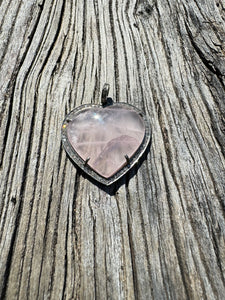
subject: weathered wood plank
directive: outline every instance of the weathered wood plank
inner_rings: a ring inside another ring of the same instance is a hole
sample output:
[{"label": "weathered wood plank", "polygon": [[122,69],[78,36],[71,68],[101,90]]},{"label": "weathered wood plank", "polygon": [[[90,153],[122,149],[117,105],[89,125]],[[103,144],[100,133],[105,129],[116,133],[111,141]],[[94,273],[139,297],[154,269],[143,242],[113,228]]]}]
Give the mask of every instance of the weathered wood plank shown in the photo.
[{"label": "weathered wood plank", "polygon": [[[60,0],[42,1],[32,0],[15,2],[7,0],[0,2],[0,115],[1,132],[0,147],[0,242],[0,298],[13,299],[210,299],[223,299],[225,291],[224,279],[225,263],[225,184],[224,87],[225,63],[225,4],[223,0],[209,1],[116,0],[102,1]],[[139,165],[113,186],[106,188],[94,183],[72,165],[61,146],[61,124],[66,113],[83,103],[99,103],[102,85],[106,82],[111,86],[110,94],[116,101],[127,102],[140,108],[149,116],[152,128],[151,148]]]}]

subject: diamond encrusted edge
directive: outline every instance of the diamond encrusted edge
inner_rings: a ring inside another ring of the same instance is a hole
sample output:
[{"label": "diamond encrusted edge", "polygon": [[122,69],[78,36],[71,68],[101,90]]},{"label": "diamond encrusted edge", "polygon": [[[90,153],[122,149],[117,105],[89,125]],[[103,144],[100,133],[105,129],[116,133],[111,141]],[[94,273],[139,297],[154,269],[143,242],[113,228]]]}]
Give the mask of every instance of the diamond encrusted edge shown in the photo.
[{"label": "diamond encrusted edge", "polygon": [[62,124],[62,128],[61,132],[62,136],[62,141],[64,148],[69,156],[79,168],[80,168],[95,180],[105,185],[110,185],[119,179],[129,171],[139,160],[144,153],[150,141],[151,135],[151,128],[149,120],[146,115],[143,114],[141,110],[130,104],[121,102],[121,103],[117,102],[110,105],[110,108],[115,108],[117,107],[124,108],[136,111],[142,119],[144,123],[145,127],[145,134],[143,140],[141,144],[135,153],[130,159],[130,162],[122,168],[119,171],[109,178],[105,178],[100,175],[93,170],[87,163],[85,166],[85,161],[79,156],[70,143],[68,139],[67,132],[67,126],[69,122],[73,120],[73,115],[77,115],[80,112],[86,109],[91,108],[103,108],[102,105],[94,104],[85,104],[78,107],[74,109],[68,114],[66,116]]}]

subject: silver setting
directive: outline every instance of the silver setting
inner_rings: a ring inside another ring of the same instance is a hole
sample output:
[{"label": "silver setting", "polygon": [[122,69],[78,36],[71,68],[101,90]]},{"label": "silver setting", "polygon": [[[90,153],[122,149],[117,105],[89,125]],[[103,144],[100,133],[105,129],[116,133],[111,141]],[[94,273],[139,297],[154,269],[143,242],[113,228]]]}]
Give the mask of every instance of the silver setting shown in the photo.
[{"label": "silver setting", "polygon": [[130,159],[128,155],[126,153],[125,158],[128,166],[129,164],[130,166]]},{"label": "silver setting", "polygon": [[87,165],[89,160],[90,160],[90,157],[89,157],[85,160],[84,165],[86,166]]},{"label": "silver setting", "polygon": [[102,105],[86,104],[78,107],[71,111],[65,118],[62,125],[62,142],[65,149],[70,158],[73,160],[76,165],[94,179],[99,182],[105,185],[110,185],[119,179],[133,167],[144,153],[150,141],[151,131],[150,123],[148,119],[139,109],[132,105],[125,103],[113,103],[110,108],[123,108],[133,110],[137,112],[141,117],[145,125],[145,134],[142,143],[136,152],[132,157],[128,157],[128,155],[124,155],[125,159],[125,164],[123,168],[122,168],[115,174],[112,177],[108,178],[103,177],[94,171],[88,164],[89,158],[84,161],[73,148],[68,139],[67,132],[67,124],[72,121],[75,116],[80,113],[84,110],[89,109],[95,107],[103,107],[107,102],[107,98],[109,89],[109,85],[103,87],[102,98]]}]

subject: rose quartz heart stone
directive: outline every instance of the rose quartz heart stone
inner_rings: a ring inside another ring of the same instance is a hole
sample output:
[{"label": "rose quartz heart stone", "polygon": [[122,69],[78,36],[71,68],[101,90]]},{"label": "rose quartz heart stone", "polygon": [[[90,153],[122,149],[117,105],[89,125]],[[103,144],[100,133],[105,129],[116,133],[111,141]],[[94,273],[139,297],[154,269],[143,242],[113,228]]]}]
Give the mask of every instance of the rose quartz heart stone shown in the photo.
[{"label": "rose quartz heart stone", "polygon": [[89,157],[88,165],[96,172],[103,177],[108,178],[112,176],[127,164],[125,156],[126,155],[131,158],[135,153],[143,141],[145,133],[145,126],[143,121],[136,111],[119,107],[112,108],[108,107],[105,108],[97,107],[95,108],[88,108],[78,113],[68,125],[67,128],[67,136],[73,148],[84,161]]}]

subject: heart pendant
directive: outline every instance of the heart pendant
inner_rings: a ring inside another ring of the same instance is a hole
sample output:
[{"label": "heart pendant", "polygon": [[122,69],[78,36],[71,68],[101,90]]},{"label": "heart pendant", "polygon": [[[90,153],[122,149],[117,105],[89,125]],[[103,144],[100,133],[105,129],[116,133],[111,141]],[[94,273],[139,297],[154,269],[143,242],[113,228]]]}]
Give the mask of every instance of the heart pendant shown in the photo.
[{"label": "heart pendant", "polygon": [[62,126],[62,140],[64,148],[70,157],[75,163],[79,167],[94,179],[106,185],[110,185],[121,177],[138,161],[148,146],[150,139],[150,125],[147,119],[140,110],[133,106],[125,103],[110,103],[107,100],[109,85],[105,84],[102,94],[102,105],[87,104],[74,109],[66,117]]}]

